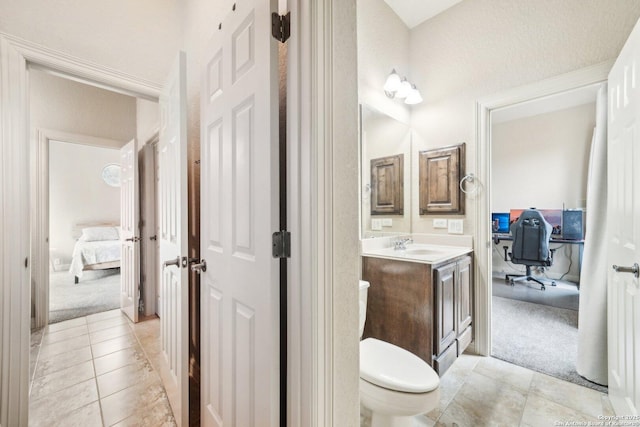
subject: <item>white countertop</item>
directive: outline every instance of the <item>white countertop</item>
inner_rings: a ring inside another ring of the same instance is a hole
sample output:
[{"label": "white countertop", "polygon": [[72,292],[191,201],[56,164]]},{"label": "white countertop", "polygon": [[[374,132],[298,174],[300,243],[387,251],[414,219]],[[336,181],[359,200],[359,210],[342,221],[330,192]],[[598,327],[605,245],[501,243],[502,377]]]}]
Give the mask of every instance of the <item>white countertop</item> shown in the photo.
[{"label": "white countertop", "polygon": [[404,261],[432,264],[440,263],[472,252],[472,247],[439,245],[416,243],[410,243],[406,245],[406,249],[397,250],[393,247],[363,249],[361,255],[364,256],[389,259]]}]

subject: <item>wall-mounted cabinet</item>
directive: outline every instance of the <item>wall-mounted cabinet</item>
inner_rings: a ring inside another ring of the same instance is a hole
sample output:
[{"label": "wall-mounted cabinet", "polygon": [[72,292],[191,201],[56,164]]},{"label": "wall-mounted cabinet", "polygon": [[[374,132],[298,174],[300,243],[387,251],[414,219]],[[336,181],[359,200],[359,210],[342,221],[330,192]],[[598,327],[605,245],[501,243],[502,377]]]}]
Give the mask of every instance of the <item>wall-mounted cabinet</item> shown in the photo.
[{"label": "wall-mounted cabinet", "polygon": [[464,194],[460,189],[460,180],[464,177],[465,161],[465,144],[419,152],[419,215],[438,214],[465,214],[465,201]]},{"label": "wall-mounted cabinet", "polygon": [[371,160],[371,215],[403,215],[404,211],[404,154],[395,155]]},{"label": "wall-mounted cabinet", "polygon": [[368,291],[367,316],[363,338],[372,337],[386,341],[410,351],[431,365],[441,376],[469,344],[472,338],[472,283],[471,272],[472,258],[468,254],[435,265],[424,263],[401,261],[363,256],[363,280],[369,281],[371,285]]}]

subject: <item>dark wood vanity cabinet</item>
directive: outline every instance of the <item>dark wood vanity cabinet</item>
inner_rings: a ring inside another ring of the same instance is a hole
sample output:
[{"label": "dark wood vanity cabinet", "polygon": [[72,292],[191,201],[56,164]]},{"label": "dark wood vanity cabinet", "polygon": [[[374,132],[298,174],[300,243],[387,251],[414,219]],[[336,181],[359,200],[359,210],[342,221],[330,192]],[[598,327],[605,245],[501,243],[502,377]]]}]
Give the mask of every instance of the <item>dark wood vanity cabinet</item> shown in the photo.
[{"label": "dark wood vanity cabinet", "polygon": [[412,352],[431,365],[441,376],[471,342],[472,304],[471,256],[465,255],[437,265],[363,256],[363,279],[370,282],[368,293],[367,316],[363,338],[372,337],[389,342]]},{"label": "dark wood vanity cabinet", "polygon": [[434,300],[436,323],[436,332],[433,368],[441,374],[446,371],[459,355],[463,353],[471,341],[472,337],[472,301],[471,256],[464,256],[452,262],[434,268],[434,278],[435,300]]}]

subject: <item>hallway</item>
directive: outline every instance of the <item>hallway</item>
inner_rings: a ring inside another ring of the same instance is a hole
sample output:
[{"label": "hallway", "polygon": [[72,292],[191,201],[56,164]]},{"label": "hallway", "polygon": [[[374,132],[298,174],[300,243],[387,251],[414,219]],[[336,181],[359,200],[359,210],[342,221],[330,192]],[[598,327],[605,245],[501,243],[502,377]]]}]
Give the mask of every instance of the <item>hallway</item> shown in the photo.
[{"label": "hallway", "polygon": [[42,330],[32,333],[31,342],[31,375],[29,417],[29,426],[175,426],[175,420],[161,379],[162,359],[159,343],[159,319],[155,318],[133,325],[118,309],[52,324]]}]

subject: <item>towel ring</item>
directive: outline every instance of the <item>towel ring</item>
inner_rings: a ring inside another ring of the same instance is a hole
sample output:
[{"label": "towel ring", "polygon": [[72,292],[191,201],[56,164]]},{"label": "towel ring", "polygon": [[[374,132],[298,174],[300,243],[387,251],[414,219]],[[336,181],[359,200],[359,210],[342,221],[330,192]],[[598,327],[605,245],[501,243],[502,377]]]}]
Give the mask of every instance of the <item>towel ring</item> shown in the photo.
[{"label": "towel ring", "polygon": [[[460,180],[459,187],[462,192],[466,194],[474,194],[476,193],[478,189],[478,185],[476,181],[475,182],[476,176],[472,173],[466,175]],[[465,181],[475,184],[474,188],[471,190],[465,190],[464,185]]]}]

